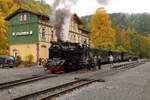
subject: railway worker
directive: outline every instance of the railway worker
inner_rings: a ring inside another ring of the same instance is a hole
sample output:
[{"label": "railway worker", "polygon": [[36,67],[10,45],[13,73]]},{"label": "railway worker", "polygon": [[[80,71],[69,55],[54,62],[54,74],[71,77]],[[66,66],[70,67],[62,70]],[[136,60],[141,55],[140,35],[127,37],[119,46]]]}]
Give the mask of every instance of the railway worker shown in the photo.
[{"label": "railway worker", "polygon": [[111,55],[110,54],[109,59],[110,66],[112,69],[113,65],[114,57]]},{"label": "railway worker", "polygon": [[99,71],[101,68],[101,56],[98,56],[97,63]]}]

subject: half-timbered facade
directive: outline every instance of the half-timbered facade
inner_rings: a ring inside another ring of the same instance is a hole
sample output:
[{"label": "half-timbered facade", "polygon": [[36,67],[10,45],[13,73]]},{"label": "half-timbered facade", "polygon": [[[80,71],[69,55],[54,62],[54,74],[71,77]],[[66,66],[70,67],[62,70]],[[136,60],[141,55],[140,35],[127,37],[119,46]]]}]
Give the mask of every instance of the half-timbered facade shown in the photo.
[{"label": "half-timbered facade", "polygon": [[[50,25],[50,21],[49,16],[33,12],[26,9],[23,9],[21,8],[19,9],[7,17],[5,19],[9,21],[9,39],[10,55],[15,56],[19,56],[23,59],[21,60],[26,60],[26,57],[29,55],[33,55],[33,61],[35,62],[39,60],[39,58],[44,58],[44,59],[48,58],[48,50],[51,45],[50,42],[52,39],[52,35],[53,29],[51,23]],[[83,29],[79,28],[79,24],[80,26],[82,23],[78,16],[75,13],[72,17],[70,24],[69,29],[68,41],[83,44],[83,43],[85,40],[88,44],[88,36],[89,32]]]}]

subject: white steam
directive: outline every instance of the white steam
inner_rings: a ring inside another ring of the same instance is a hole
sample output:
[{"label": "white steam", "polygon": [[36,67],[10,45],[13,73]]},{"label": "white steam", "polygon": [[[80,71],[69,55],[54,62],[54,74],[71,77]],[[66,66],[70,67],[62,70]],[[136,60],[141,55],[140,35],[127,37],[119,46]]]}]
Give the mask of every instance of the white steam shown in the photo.
[{"label": "white steam", "polygon": [[108,4],[110,0],[97,0],[98,3],[103,5],[107,5]]},{"label": "white steam", "polygon": [[[62,41],[66,41],[68,40],[69,28],[69,24],[72,16],[71,9],[72,11],[72,6],[73,6],[79,1],[77,0],[54,0],[54,2],[52,6],[53,12],[50,19],[52,20],[50,20],[52,24],[54,29],[53,36],[52,38],[55,39],[56,37],[59,42],[59,40]],[[96,0],[98,3],[103,5],[107,5],[110,0]],[[88,3],[88,0],[87,1]],[[86,5],[86,2],[85,3]],[[84,10],[84,7],[83,8]]]},{"label": "white steam", "polygon": [[69,23],[71,19],[72,14],[71,12],[72,6],[76,4],[78,0],[54,0],[53,7],[52,5],[53,13],[51,17],[51,21],[53,25],[55,32],[54,30],[53,37],[54,35],[53,39],[56,35],[57,39],[57,40],[66,41],[68,40],[69,28]]}]

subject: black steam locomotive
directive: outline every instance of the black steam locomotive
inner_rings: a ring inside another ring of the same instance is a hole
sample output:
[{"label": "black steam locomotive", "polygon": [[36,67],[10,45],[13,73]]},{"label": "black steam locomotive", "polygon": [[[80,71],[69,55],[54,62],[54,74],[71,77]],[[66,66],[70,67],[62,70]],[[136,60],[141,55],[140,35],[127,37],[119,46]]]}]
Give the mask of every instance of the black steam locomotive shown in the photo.
[{"label": "black steam locomotive", "polygon": [[49,49],[49,59],[45,65],[44,66],[46,70],[49,70],[53,72],[54,73],[62,73],[71,71],[80,69],[86,67],[88,63],[89,59],[90,59],[94,56],[101,56],[102,60],[101,59],[102,64],[105,64],[109,62],[108,60],[108,56],[111,55],[113,55],[115,63],[116,62],[121,61],[128,60],[127,54],[122,52],[116,51],[106,50],[102,50],[94,48],[89,48],[86,44],[81,46],[77,43],[64,42],[60,41],[62,42],[52,42],[52,46]]}]

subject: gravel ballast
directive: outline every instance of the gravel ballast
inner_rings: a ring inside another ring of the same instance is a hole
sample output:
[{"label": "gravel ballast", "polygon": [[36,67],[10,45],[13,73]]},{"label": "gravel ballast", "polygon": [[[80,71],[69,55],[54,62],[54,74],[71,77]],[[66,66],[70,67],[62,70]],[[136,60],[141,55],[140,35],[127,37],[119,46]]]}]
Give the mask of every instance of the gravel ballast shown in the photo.
[{"label": "gravel ballast", "polygon": [[53,100],[150,100],[150,66],[149,68],[150,63],[146,63],[148,64],[145,64],[135,68],[129,70],[112,76],[106,77],[108,81],[109,82],[101,83],[96,83],[88,86],[88,87],[77,90],[55,99]]},{"label": "gravel ballast", "polygon": [[2,83],[10,81],[17,80],[25,78],[32,77],[34,75],[42,75],[47,74],[42,67],[23,67],[21,68],[18,67],[14,68],[0,68],[0,83]]},{"label": "gravel ballast", "polygon": [[[5,90],[0,90],[0,100],[8,100],[31,93],[46,89],[52,87],[53,87],[64,84],[70,82],[74,81],[74,78],[77,77],[91,77],[99,75],[98,73],[101,73],[102,71],[109,70],[109,65],[104,65],[106,66],[102,66],[102,70],[100,71],[95,72],[85,71],[85,72],[81,70],[81,71],[74,72],[63,74],[56,75],[59,77],[56,77],[48,79],[42,80],[28,84],[24,85],[22,85]],[[27,77],[31,77],[33,75],[53,75],[48,72],[46,72],[40,67],[32,67],[30,68],[22,68],[4,69],[0,69],[0,77],[1,83],[18,79],[26,78]],[[109,81],[106,85],[105,83],[97,83],[99,87],[106,87],[108,83],[108,88],[111,88],[111,86],[109,86]],[[94,86],[97,86],[97,85],[93,85],[91,89],[88,90],[89,94],[90,92],[90,90],[94,87],[97,89],[99,89],[98,88]],[[77,100],[82,100],[82,98],[80,99],[74,99]],[[93,99],[88,99],[91,100],[95,100]],[[77,91],[77,93],[75,95],[79,93]],[[70,100],[72,99],[68,99],[66,100]],[[90,87],[90,86],[91,85],[87,86]],[[87,89],[89,88],[84,88]],[[58,99],[61,100],[63,99]],[[92,91],[91,93],[93,93]]]}]

